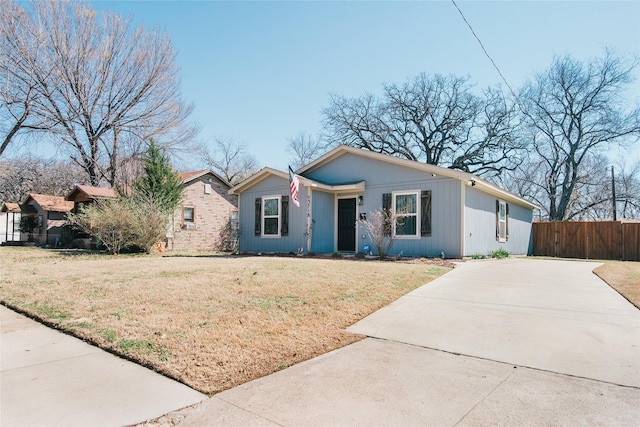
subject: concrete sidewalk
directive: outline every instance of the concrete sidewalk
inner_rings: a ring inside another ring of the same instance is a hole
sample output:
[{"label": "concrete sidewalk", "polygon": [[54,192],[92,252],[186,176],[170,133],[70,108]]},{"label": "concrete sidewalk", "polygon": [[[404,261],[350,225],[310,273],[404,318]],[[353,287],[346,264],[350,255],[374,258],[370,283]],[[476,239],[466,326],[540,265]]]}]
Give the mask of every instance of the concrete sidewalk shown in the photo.
[{"label": "concrete sidewalk", "polygon": [[123,426],[142,422],[199,402],[208,397],[181,384],[140,366],[119,358],[81,341],[39,324],[0,305],[0,423],[1,427],[20,426]]},{"label": "concrete sidewalk", "polygon": [[467,262],[452,272],[411,293],[354,325],[350,330],[371,337],[357,343],[216,395],[194,408],[181,413],[180,427],[208,425],[416,425],[461,426],[494,425],[586,425],[627,426],[640,424],[640,312],[590,271],[598,265],[593,263],[521,259]]}]

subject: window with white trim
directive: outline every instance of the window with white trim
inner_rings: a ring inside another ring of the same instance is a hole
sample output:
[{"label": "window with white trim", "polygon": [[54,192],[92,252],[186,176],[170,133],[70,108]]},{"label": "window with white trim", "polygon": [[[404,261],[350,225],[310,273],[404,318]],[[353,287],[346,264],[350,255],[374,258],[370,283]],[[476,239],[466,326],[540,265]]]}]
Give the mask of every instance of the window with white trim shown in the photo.
[{"label": "window with white trim", "polygon": [[406,192],[393,192],[393,206],[397,217],[394,226],[394,235],[399,238],[420,237],[420,223],[418,220],[420,217],[420,206],[419,202],[420,198],[420,191],[415,191]]},{"label": "window with white trim", "polygon": [[508,218],[509,210],[508,203],[501,200],[497,200],[496,219],[496,237],[499,242],[506,242],[508,239]]},{"label": "window with white trim", "polygon": [[280,229],[281,213],[280,209],[281,203],[281,199],[280,195],[275,197],[262,197],[262,236],[269,237],[280,237]]}]

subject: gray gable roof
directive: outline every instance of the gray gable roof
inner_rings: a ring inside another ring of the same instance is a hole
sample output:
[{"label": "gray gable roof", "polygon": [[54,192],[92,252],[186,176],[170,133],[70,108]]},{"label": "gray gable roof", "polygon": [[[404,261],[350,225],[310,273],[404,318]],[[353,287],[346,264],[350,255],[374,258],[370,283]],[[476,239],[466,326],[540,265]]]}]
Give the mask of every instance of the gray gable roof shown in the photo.
[{"label": "gray gable roof", "polygon": [[[348,153],[413,169],[459,180],[473,186],[478,190],[532,209],[539,209],[539,207],[525,199],[473,174],[465,172],[383,154],[344,145],[340,145],[313,161],[297,170],[296,174],[301,176],[301,184],[315,186],[330,191],[338,191],[341,186],[329,185],[310,180],[304,177],[305,173],[313,171],[333,161],[339,157]],[[229,194],[237,194],[256,184],[269,176],[274,175],[288,180],[288,173],[274,169],[266,167],[244,181],[229,190]],[[364,190],[364,182],[347,184],[346,182],[344,186],[356,185],[360,189]]]}]

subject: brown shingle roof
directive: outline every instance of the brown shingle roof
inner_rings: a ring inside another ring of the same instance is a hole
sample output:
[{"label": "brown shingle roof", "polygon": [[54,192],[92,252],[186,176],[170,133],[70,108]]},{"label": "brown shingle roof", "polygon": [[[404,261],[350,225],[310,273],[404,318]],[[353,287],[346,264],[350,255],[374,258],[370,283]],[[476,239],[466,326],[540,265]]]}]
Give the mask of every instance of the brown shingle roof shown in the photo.
[{"label": "brown shingle roof", "polygon": [[66,201],[63,197],[30,193],[25,204],[31,199],[35,201],[43,210],[47,211],[62,212],[66,212],[72,210],[74,206],[73,202]]},{"label": "brown shingle roof", "polygon": [[206,173],[210,172],[209,170],[205,169],[203,170],[194,171],[182,173],[178,174],[183,181],[183,182],[187,182]]},{"label": "brown shingle roof", "polygon": [[20,212],[20,208],[18,203],[13,203],[7,202],[3,204],[1,211],[4,212]]},{"label": "brown shingle roof", "polygon": [[113,188],[105,188],[97,187],[86,185],[77,185],[66,198],[66,200],[73,200],[77,198],[76,194],[80,192],[84,193],[88,198],[97,199],[113,199],[117,198],[117,194]]},{"label": "brown shingle roof", "polygon": [[210,174],[214,176],[223,183],[229,187],[232,187],[226,180],[216,173],[210,169],[201,170],[190,172],[180,173],[179,175],[185,185],[186,184],[195,179],[207,174]]}]

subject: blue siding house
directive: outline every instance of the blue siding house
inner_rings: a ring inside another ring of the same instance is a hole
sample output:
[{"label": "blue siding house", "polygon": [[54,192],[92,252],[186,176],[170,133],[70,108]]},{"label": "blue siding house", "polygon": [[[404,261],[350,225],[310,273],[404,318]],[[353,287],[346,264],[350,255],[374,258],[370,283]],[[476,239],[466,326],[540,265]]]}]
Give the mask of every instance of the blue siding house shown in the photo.
[{"label": "blue siding house", "polygon": [[403,221],[393,225],[392,232],[396,238],[390,254],[435,257],[444,253],[447,258],[458,258],[487,253],[502,248],[512,254],[528,254],[531,246],[531,226],[535,205],[507,191],[472,174],[346,146],[339,146],[295,172],[299,179],[299,207],[290,202],[289,173],[265,167],[246,180],[230,189],[230,194],[238,195],[239,217],[239,234],[238,247],[241,252],[266,253],[311,252],[316,253],[363,253],[366,247],[375,250],[358,218],[366,218],[367,213],[389,209],[403,212]]}]

